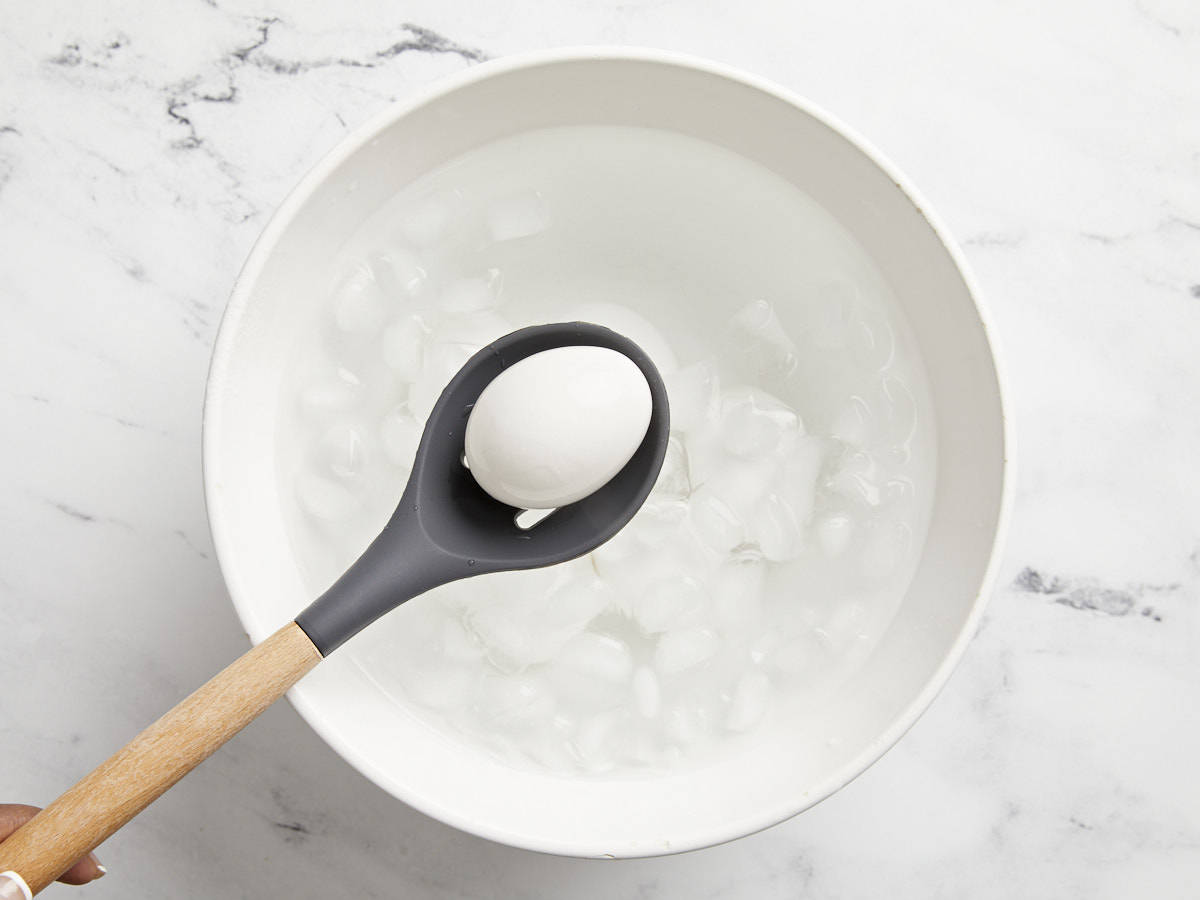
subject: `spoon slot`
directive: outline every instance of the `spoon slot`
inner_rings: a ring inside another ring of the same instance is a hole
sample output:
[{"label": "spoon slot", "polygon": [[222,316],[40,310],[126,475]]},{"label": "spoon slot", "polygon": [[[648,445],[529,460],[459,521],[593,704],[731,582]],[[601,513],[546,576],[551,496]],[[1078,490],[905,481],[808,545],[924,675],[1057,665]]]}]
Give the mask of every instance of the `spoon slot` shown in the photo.
[{"label": "spoon slot", "polygon": [[556,507],[549,509],[525,509],[518,512],[514,519],[517,526],[523,530],[528,530],[539,524],[556,511]]}]

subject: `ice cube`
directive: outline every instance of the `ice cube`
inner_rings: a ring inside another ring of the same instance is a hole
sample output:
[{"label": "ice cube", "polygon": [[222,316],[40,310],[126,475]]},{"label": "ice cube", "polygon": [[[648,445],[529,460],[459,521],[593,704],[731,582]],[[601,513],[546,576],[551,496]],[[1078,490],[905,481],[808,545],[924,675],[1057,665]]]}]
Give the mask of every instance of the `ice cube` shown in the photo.
[{"label": "ice cube", "polygon": [[336,290],[334,298],[334,316],[337,326],[341,331],[352,334],[374,333],[382,324],[387,312],[387,300],[371,268],[364,265],[356,268],[346,276]]},{"label": "ice cube", "polygon": [[594,550],[589,556],[597,574],[615,584],[625,580],[628,574],[627,565],[633,557],[639,555],[640,546],[633,531],[625,527],[612,538]]},{"label": "ice cube", "polygon": [[564,646],[581,632],[606,602],[601,585],[574,580],[559,584],[547,593],[531,585],[528,590],[499,589],[491,599],[467,609],[466,621],[471,631],[479,638],[493,664],[504,671],[518,671],[528,666],[549,661],[564,652]]},{"label": "ice cube", "polygon": [[385,456],[395,466],[408,470],[412,467],[416,450],[422,434],[422,427],[409,411],[407,404],[403,404],[391,410],[383,419],[380,425],[380,436]]},{"label": "ice cube", "polygon": [[739,338],[779,345],[790,351],[792,343],[784,331],[772,306],[767,300],[757,299],[746,304],[731,316],[728,323],[731,329],[736,332]]},{"label": "ice cube", "polygon": [[340,483],[328,477],[310,471],[300,472],[295,481],[296,496],[300,505],[312,518],[327,522],[343,522],[350,518],[360,509],[361,505],[356,495]]},{"label": "ice cube", "polygon": [[808,521],[814,508],[817,485],[826,454],[824,443],[814,438],[802,437],[796,441],[784,460],[779,472],[777,492],[787,501],[797,518],[802,524]]},{"label": "ice cube", "polygon": [[301,408],[307,418],[315,421],[319,421],[337,413],[345,412],[353,408],[360,402],[363,386],[357,375],[345,368],[339,367],[310,384],[302,393],[300,399]]},{"label": "ice cube", "polygon": [[490,602],[494,585],[494,578],[482,579],[473,578],[449,583],[433,589],[423,596],[429,597],[429,602],[439,607],[448,615],[460,617],[470,610]]},{"label": "ice cube", "polygon": [[668,708],[663,717],[663,730],[666,737],[681,747],[687,747],[696,744],[703,739],[710,729],[707,717],[697,704],[681,702]]},{"label": "ice cube", "polygon": [[556,693],[567,707],[582,711],[614,708],[628,702],[630,681],[634,666],[633,654],[624,642],[612,636],[590,632],[583,632],[570,640],[548,667],[549,677]]},{"label": "ice cube", "polygon": [[658,677],[650,667],[642,665],[633,674],[632,684],[635,709],[640,716],[647,719],[652,719],[657,717],[660,711],[661,703],[661,690]]},{"label": "ice cube", "polygon": [[523,748],[532,760],[549,771],[565,774],[578,771],[578,764],[568,745],[576,730],[576,726],[572,718],[560,714],[555,715],[547,722],[535,725],[529,738]]},{"label": "ice cube", "polygon": [[765,300],[760,299],[747,304],[734,314],[729,321],[729,330],[737,352],[742,358],[739,366],[746,377],[765,376],[774,381],[785,379],[796,369],[798,359],[796,347],[779,320],[772,305]]},{"label": "ice cube", "polygon": [[894,336],[884,311],[866,303],[861,303],[856,306],[849,328],[849,347],[853,358],[860,365],[880,372],[891,363],[894,353]]},{"label": "ice cube", "polygon": [[449,618],[443,623],[440,634],[440,651],[443,658],[453,662],[467,664],[477,662],[483,658],[484,653],[483,649],[461,621],[455,618]]},{"label": "ice cube", "polygon": [[664,633],[658,640],[654,654],[654,665],[659,672],[666,675],[674,675],[703,664],[714,657],[720,646],[719,637],[709,628],[695,627],[684,630]]},{"label": "ice cube", "polygon": [[585,575],[572,578],[553,587],[544,601],[544,609],[539,618],[554,634],[561,645],[585,628],[609,603],[608,588],[598,577]]},{"label": "ice cube", "polygon": [[687,454],[689,479],[693,492],[722,473],[730,461],[730,455],[724,450],[719,418],[694,431],[682,436],[682,442]]},{"label": "ice cube", "polygon": [[571,743],[571,748],[575,751],[580,762],[587,770],[594,772],[604,772],[614,767],[618,750],[617,731],[620,718],[616,712],[595,715],[581,723]]},{"label": "ice cube", "polygon": [[549,206],[540,191],[533,190],[524,190],[509,194],[494,201],[487,213],[487,224],[492,241],[501,242],[531,236],[542,232],[549,226],[551,217]]},{"label": "ice cube", "polygon": [[731,506],[714,493],[711,488],[701,487],[693,493],[690,504],[690,522],[703,543],[712,549],[723,553],[742,543],[745,537],[745,529],[740,518]]},{"label": "ice cube", "polygon": [[823,553],[828,557],[840,556],[846,551],[854,531],[853,522],[848,516],[839,514],[825,515],[816,525],[816,531],[818,544]]},{"label": "ice cube", "polygon": [[405,667],[427,657],[436,660],[440,656],[433,650],[439,645],[439,637],[448,619],[447,610],[439,604],[423,601],[415,603],[408,603],[382,619],[353,646],[356,653],[358,644],[366,646],[373,661],[389,668]]},{"label": "ice cube", "polygon": [[366,462],[366,450],[362,434],[354,427],[344,424],[337,424],[326,430],[320,441],[320,454],[329,471],[339,479],[348,480],[356,479],[362,472]]},{"label": "ice cube", "polygon": [[562,649],[557,664],[564,669],[611,683],[623,683],[629,681],[633,668],[633,658],[629,647],[621,640],[613,636],[591,632],[584,632],[571,639]]},{"label": "ice cube", "polygon": [[798,432],[800,425],[797,415],[778,399],[765,392],[754,388],[744,387],[725,392],[721,400],[721,424],[723,444],[728,452],[740,457],[755,457],[770,454],[780,447],[786,434]]},{"label": "ice cube", "polygon": [[681,554],[678,544],[688,537],[687,529],[680,529],[678,541],[674,540],[652,550],[634,541],[633,553],[621,560],[606,560],[603,566],[597,565],[596,571],[609,587],[609,611],[632,619],[634,606],[648,586],[661,579],[679,577],[680,573],[689,571],[688,564]]},{"label": "ice cube", "polygon": [[688,433],[693,432],[718,415],[720,403],[719,388],[719,378],[715,365],[709,361],[702,361],[676,370],[664,378],[670,406],[671,426],[673,431]]},{"label": "ice cube", "polygon": [[407,204],[400,215],[399,228],[402,235],[411,243],[421,247],[428,247],[438,244],[448,236],[462,201],[462,195],[456,191],[445,191],[426,195]]},{"label": "ice cube", "polygon": [[756,514],[749,524],[748,539],[759,547],[764,557],[773,562],[783,562],[796,558],[803,549],[803,522],[787,500],[773,492],[761,503]]},{"label": "ice cube", "polygon": [[547,661],[559,654],[564,644],[581,631],[606,606],[605,586],[592,574],[584,569],[571,572],[567,565],[551,570],[499,573],[480,583],[492,589],[480,594],[479,599],[464,606],[465,622],[489,649],[489,656],[499,667],[509,670]]},{"label": "ice cube", "polygon": [[744,674],[735,685],[725,723],[730,731],[747,732],[760,722],[766,711],[770,697],[771,686],[769,678],[760,671],[751,671]]},{"label": "ice cube", "polygon": [[855,448],[863,448],[871,444],[875,429],[874,417],[866,400],[860,396],[851,396],[836,417],[831,428],[831,436]]},{"label": "ice cube", "polygon": [[483,276],[461,278],[447,285],[442,291],[438,300],[439,309],[452,314],[476,313],[493,308],[500,303],[503,281],[500,269],[492,268]]},{"label": "ice cube", "polygon": [[760,555],[744,550],[722,563],[713,574],[711,585],[716,620],[726,634],[740,632],[746,632],[759,626],[761,621],[762,594],[766,576],[765,565]]},{"label": "ice cube", "polygon": [[697,580],[687,575],[661,579],[649,585],[635,601],[633,607],[633,617],[645,634],[656,634],[683,626],[702,609],[707,598],[706,593]]},{"label": "ice cube", "polygon": [[427,301],[431,290],[430,280],[422,259],[416,252],[406,247],[397,245],[389,248],[372,259],[372,266],[377,279],[387,292],[401,299],[420,305]]},{"label": "ice cube", "polygon": [[691,493],[688,456],[683,442],[676,436],[673,435],[669,438],[663,464],[653,490],[656,495],[682,500]]},{"label": "ice cube", "polygon": [[467,621],[470,629],[482,644],[489,660],[501,671],[516,672],[543,659],[543,655],[535,645],[524,606],[519,599],[514,602],[509,598],[504,598],[510,602],[497,599],[468,613]]},{"label": "ice cube", "polygon": [[748,653],[750,661],[756,665],[761,665],[768,660],[772,652],[781,645],[784,640],[776,628],[764,633],[752,643]]},{"label": "ice cube", "polygon": [[525,673],[518,675],[502,675],[490,674],[484,681],[480,693],[479,712],[486,721],[505,726],[522,725],[544,720],[553,714],[555,709],[555,700],[547,685],[543,676],[535,673]]},{"label": "ice cube", "polygon": [[422,376],[410,388],[407,404],[409,410],[416,421],[423,427],[447,382],[434,378],[429,378]]},{"label": "ice cube", "polygon": [[821,667],[827,659],[827,653],[812,634],[781,637],[769,650],[765,664],[773,671],[785,678],[798,678]]},{"label": "ice cube", "polygon": [[882,503],[894,510],[911,509],[912,505],[915,500],[915,485],[909,478],[895,477],[887,479],[882,490]]},{"label": "ice cube", "polygon": [[878,507],[882,500],[881,485],[883,474],[878,462],[872,454],[864,451],[855,451],[844,455],[839,464],[829,479],[827,485],[832,492],[844,498],[869,507]]},{"label": "ice cube", "polygon": [[642,547],[657,548],[676,535],[688,516],[688,504],[682,500],[660,499],[651,497],[642,507],[627,526],[632,532]]},{"label": "ice cube", "polygon": [[382,333],[382,351],[385,362],[401,381],[409,383],[415,382],[419,377],[422,369],[424,349],[430,330],[425,318],[417,314],[405,316],[387,326]]},{"label": "ice cube", "polygon": [[780,484],[780,465],[773,457],[760,457],[755,459],[727,458],[724,463],[705,483],[706,489],[726,503],[743,522],[749,522],[754,516],[763,499],[770,490]]},{"label": "ice cube", "polygon": [[827,628],[823,626],[819,626],[812,629],[812,635],[817,645],[826,653],[830,655],[835,655],[840,645],[834,634]]},{"label": "ice cube", "polygon": [[912,532],[906,523],[884,519],[869,522],[864,529],[860,570],[867,577],[873,579],[885,579],[894,574],[905,560],[912,545]]},{"label": "ice cube", "polygon": [[907,446],[915,431],[916,421],[916,402],[909,388],[900,380],[891,376],[885,376],[880,386],[880,390],[886,415],[889,443],[900,448]]}]

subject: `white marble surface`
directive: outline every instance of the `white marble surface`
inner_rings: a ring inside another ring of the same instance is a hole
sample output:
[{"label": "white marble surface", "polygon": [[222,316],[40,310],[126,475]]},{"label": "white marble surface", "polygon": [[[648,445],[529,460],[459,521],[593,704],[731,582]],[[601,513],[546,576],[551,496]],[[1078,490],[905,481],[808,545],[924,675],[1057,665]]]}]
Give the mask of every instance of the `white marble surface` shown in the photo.
[{"label": "white marble surface", "polygon": [[417,86],[483,58],[561,44],[633,42],[712,56],[769,77],[807,95],[871,137],[921,187],[962,242],[990,300],[1006,355],[1021,461],[1013,530],[986,623],[947,689],[905,740],[857,782],[810,813],[747,840],[681,857],[616,863],[554,859],[490,844],[425,818],[374,789],[282,704],[101,849],[111,873],[81,897],[222,897],[622,898],[1196,897],[1200,868],[1200,483],[1196,450],[1200,443],[1200,6],[1190,0],[784,3],[777,0],[512,3],[128,2],[0,2],[0,535],[0,628],[5,644],[0,706],[0,800],[45,801],[245,646],[206,537],[199,462],[200,406],[210,346],[230,284],[254,237],[291,184],[351,126]]}]

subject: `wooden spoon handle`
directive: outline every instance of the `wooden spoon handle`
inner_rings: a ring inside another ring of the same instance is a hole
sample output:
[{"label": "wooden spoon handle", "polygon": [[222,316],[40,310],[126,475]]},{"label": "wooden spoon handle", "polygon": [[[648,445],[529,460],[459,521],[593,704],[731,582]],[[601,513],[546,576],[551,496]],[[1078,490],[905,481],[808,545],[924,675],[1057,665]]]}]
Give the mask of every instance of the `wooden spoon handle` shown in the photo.
[{"label": "wooden spoon handle", "polygon": [[322,658],[303,630],[293,621],[239,658],[155,722],[0,844],[0,872],[16,872],[24,881],[34,895],[61,875],[74,861],[100,844],[232,737],[281,696]]}]

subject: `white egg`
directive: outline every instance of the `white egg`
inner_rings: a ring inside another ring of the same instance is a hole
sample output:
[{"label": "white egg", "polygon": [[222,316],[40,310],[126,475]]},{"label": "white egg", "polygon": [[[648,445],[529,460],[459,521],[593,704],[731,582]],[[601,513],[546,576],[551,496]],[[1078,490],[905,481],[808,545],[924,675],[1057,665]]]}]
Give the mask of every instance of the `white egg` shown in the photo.
[{"label": "white egg", "polygon": [[588,346],[570,346],[544,351],[523,359],[501,373],[483,391],[469,416],[465,438],[467,465],[481,487],[499,501],[519,508],[550,509],[578,501],[600,488],[622,469],[640,445],[649,425],[652,403],[649,387],[641,371],[628,357],[611,349]]}]

